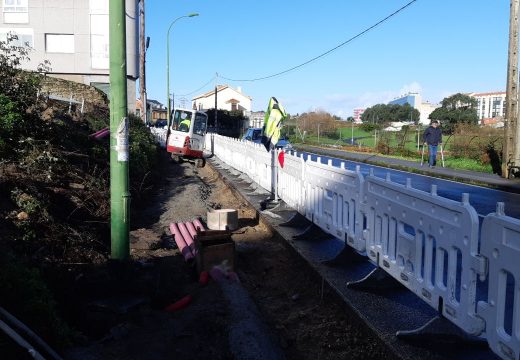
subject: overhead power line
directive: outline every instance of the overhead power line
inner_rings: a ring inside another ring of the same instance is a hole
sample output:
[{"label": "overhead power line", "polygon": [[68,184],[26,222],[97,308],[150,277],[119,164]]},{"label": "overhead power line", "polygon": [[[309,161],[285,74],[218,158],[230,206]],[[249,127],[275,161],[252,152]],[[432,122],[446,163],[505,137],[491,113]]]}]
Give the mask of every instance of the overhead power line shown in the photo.
[{"label": "overhead power line", "polygon": [[175,95],[181,97],[185,96],[188,96],[200,91],[202,89],[215,80],[217,76],[214,76],[207,82],[203,85],[197,89],[191,92],[185,94],[177,95]]},{"label": "overhead power line", "polygon": [[300,64],[274,74],[257,78],[247,79],[236,79],[219,76],[223,79],[231,81],[241,82],[252,82],[272,78],[289,72],[304,66],[321,58],[327,55],[341,47],[351,42],[357,38],[363,35],[376,27],[385,22],[417,1],[418,0],[412,0],[400,8],[376,23],[361,32],[329,50]]}]

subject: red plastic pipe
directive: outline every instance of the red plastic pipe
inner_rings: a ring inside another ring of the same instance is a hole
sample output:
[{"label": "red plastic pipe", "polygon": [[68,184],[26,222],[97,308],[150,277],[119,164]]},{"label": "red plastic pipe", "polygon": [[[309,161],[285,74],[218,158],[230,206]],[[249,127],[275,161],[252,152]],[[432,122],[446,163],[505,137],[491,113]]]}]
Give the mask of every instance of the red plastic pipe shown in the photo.
[{"label": "red plastic pipe", "polygon": [[206,271],[204,271],[200,273],[199,278],[199,283],[204,286],[205,285],[208,283],[209,277],[209,273]]},{"label": "red plastic pipe", "polygon": [[194,258],[194,256],[189,247],[186,243],[179,229],[175,223],[171,223],[170,226],[170,230],[179,249],[185,260],[186,261],[188,261]]},{"label": "red plastic pipe", "polygon": [[192,300],[192,296],[190,295],[188,295],[184,297],[172,304],[167,306],[164,310],[168,312],[171,312],[179,310],[185,307],[189,304],[190,304]]}]

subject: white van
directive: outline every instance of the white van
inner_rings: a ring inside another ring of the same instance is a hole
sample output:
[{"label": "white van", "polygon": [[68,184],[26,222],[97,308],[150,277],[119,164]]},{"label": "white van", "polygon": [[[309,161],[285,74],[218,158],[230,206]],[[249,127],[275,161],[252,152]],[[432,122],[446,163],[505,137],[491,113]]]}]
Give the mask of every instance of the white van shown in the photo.
[{"label": "white van", "polygon": [[167,141],[167,151],[170,152],[173,160],[178,161],[182,159],[195,159],[196,167],[203,167],[205,163],[203,156],[203,149],[205,142],[205,137],[207,129],[207,114],[196,110],[175,108],[172,114],[171,124],[169,130],[169,135]]}]

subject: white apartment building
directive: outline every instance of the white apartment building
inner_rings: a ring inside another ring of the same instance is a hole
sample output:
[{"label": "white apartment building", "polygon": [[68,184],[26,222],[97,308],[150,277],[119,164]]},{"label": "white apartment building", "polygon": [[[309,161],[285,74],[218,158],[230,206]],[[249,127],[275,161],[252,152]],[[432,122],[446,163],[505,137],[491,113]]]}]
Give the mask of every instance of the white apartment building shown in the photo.
[{"label": "white apartment building", "polygon": [[417,109],[420,113],[420,118],[419,123],[422,124],[430,124],[430,123],[432,119],[429,119],[430,114],[436,109],[440,107],[442,105],[437,104],[433,104],[428,102],[421,102],[417,108]]},{"label": "white apartment building", "polygon": [[[236,110],[243,111],[251,111],[252,105],[252,98],[242,93],[241,87],[235,89],[227,85],[217,85],[217,109],[221,110],[236,111]],[[215,90],[212,90],[192,98],[192,108],[199,110],[215,109]]]},{"label": "white apartment building", "polygon": [[471,93],[467,95],[474,97],[477,101],[477,115],[480,120],[485,119],[490,119],[500,117],[505,117],[506,105],[506,92],[490,92],[486,93]]},{"label": "white apartment building", "polygon": [[408,93],[397,98],[389,102],[389,104],[394,104],[401,105],[408,104],[419,111],[420,115],[419,123],[426,125],[430,123],[429,115],[437,108],[441,106],[438,104],[434,104],[427,102],[423,102],[420,94],[416,93]]},{"label": "white apartment building", "polygon": [[[25,70],[36,70],[37,66],[45,60],[50,61],[51,70],[49,75],[84,84],[95,86],[108,93],[110,87],[109,80],[109,0],[0,0],[1,9],[0,26],[0,41],[5,41],[8,33],[16,34],[20,45],[28,44],[32,49],[29,62],[22,64]],[[135,112],[136,80],[138,76],[138,0],[126,0],[127,77],[128,111]]]}]

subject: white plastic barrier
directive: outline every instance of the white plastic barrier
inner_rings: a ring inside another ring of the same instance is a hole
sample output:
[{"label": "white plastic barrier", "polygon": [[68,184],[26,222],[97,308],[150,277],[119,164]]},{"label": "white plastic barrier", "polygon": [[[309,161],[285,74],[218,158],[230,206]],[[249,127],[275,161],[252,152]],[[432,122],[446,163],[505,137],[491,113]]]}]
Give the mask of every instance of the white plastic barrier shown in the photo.
[{"label": "white plastic barrier", "polygon": [[256,170],[256,150],[252,143],[246,143],[244,152],[245,154],[245,172],[253,182],[258,183],[258,176]]},{"label": "white plastic barrier", "polygon": [[487,259],[489,268],[488,283],[488,296],[487,301],[479,301],[478,308],[478,314],[486,321],[486,338],[493,351],[505,359],[520,359],[520,220],[504,215],[504,203],[498,203],[496,213],[492,213],[486,216],[482,224],[481,249],[481,255]]},{"label": "white plastic barrier", "polygon": [[241,172],[245,172],[246,168],[246,155],[245,153],[246,147],[244,142],[240,140],[235,140],[233,146],[233,162],[235,169],[236,169]]},{"label": "white plastic barrier", "polygon": [[[385,271],[467,333],[486,336],[492,350],[504,359],[520,359],[520,260],[520,220],[505,216],[501,205],[497,206],[497,212],[487,216],[482,225],[479,253],[478,215],[470,204],[468,194],[463,194],[462,201],[458,202],[437,196],[435,185],[429,193],[413,189],[409,179],[406,186],[372,176],[363,179],[360,173],[319,163],[286,153],[284,169],[278,167],[278,196],[332,235],[347,239],[347,243],[360,251],[366,248],[367,256]],[[238,141],[214,135],[214,154],[233,167],[240,167],[254,181],[270,192],[274,174],[271,155],[262,145]],[[476,304],[477,277],[488,286],[488,299]],[[366,229],[361,233],[364,217],[366,217]]]},{"label": "white plastic barrier", "polygon": [[434,308],[439,310],[448,319],[470,334],[479,335],[484,329],[484,321],[476,315],[476,291],[477,271],[480,267],[481,258],[477,256],[478,246],[478,215],[469,202],[469,194],[463,194],[462,203],[437,196],[435,186],[432,187],[432,193],[428,193],[412,188],[410,178],[405,186],[391,182],[389,175],[385,180],[368,175],[365,179],[365,197],[364,212],[367,218],[366,238],[367,242],[367,255],[393,277]]},{"label": "white plastic barrier", "polygon": [[224,162],[230,166],[233,166],[232,161],[232,147],[231,143],[232,139],[226,137],[222,143],[223,147],[222,152],[219,156]]},{"label": "white plastic barrier", "polygon": [[365,252],[365,242],[362,236],[363,217],[361,213],[360,204],[363,198],[363,178],[360,173],[345,169],[345,164],[341,163],[341,168],[333,166],[330,159],[327,164],[321,164],[319,156],[316,162],[309,160],[305,163],[304,172],[305,193],[307,201],[305,209],[305,215],[323,230],[343,240],[360,252]]},{"label": "white plastic barrier", "polygon": [[166,139],[167,129],[165,128],[160,128],[150,127],[150,131],[154,137],[156,142],[160,145],[161,148],[166,148]]},{"label": "white plastic barrier", "polygon": [[212,133],[207,133],[205,137],[205,141],[204,148],[205,150],[210,152],[214,152],[214,145],[213,147],[214,141],[214,134]]},{"label": "white plastic barrier", "polygon": [[222,159],[222,157],[223,145],[224,141],[221,136],[214,134],[212,134],[213,144],[213,149],[214,155]]},{"label": "white plastic barrier", "polygon": [[305,202],[304,171],[304,161],[303,156],[299,156],[296,152],[294,154],[286,153],[284,155],[284,167],[278,167],[278,196],[286,202],[290,206],[303,215],[305,212]]},{"label": "white plastic barrier", "polygon": [[256,175],[257,183],[263,188],[268,191],[272,192],[273,176],[273,167],[272,163],[273,159],[273,151],[268,152],[263,145],[259,144],[252,144],[255,151],[253,152],[255,160],[256,170]]},{"label": "white plastic barrier", "polygon": [[230,165],[235,169],[239,171],[243,168],[243,154],[241,154],[240,143],[240,141],[236,139],[231,139],[228,144],[230,151]]}]

